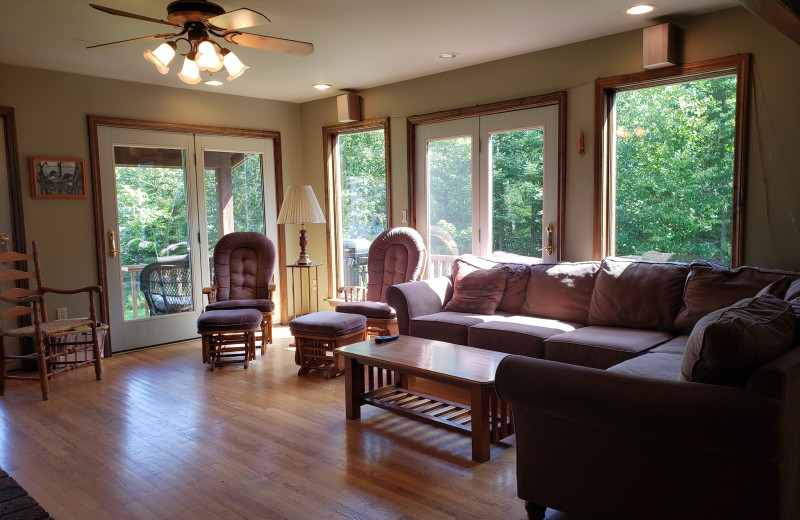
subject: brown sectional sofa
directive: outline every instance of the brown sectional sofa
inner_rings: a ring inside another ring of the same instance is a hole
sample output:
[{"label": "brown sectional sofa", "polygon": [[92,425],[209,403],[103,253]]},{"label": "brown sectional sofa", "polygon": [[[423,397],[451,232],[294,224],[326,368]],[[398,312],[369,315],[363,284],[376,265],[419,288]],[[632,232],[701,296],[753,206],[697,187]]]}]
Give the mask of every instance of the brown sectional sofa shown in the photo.
[{"label": "brown sectional sofa", "polygon": [[443,310],[454,294],[450,276],[388,287],[386,300],[397,312],[400,333],[510,353],[497,371],[497,392],[513,406],[517,432],[518,491],[533,518],[542,518],[545,506],[594,519],[722,518],[800,519],[800,349],[797,335],[773,360],[750,360],[744,352],[736,360],[752,364],[743,383],[681,381],[681,372],[703,363],[707,350],[684,362],[688,342],[702,342],[702,328],[741,301],[768,301],[791,313],[794,334],[800,307],[800,273],[747,267],[731,270],[700,261],[689,264],[646,262],[608,258],[600,262],[522,265],[500,264],[468,255],[464,260],[480,268],[509,268],[505,293],[494,315]]}]

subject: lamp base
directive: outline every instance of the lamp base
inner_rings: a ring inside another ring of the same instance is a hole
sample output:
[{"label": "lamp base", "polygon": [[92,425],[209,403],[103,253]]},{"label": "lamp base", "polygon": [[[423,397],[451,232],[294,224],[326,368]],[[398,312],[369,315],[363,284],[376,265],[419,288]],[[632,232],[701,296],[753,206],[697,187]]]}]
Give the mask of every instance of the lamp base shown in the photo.
[{"label": "lamp base", "polygon": [[295,265],[312,265],[313,263],[308,254],[302,251],[296,262],[295,261]]},{"label": "lamp base", "polygon": [[305,224],[301,224],[299,244],[300,246],[300,253],[296,265],[311,265],[312,263],[306,248],[308,243],[308,240],[306,236]]}]

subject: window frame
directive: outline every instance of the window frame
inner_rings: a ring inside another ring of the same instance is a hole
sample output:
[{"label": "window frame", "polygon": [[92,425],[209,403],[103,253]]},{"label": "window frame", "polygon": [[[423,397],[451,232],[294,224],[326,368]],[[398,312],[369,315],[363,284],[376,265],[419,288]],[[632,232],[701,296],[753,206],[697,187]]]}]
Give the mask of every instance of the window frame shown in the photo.
[{"label": "window frame", "polygon": [[343,273],[342,266],[343,259],[340,246],[342,239],[342,224],[339,185],[339,174],[336,163],[339,136],[364,132],[380,130],[384,132],[384,144],[386,187],[386,208],[387,228],[393,227],[392,218],[391,178],[390,129],[390,120],[388,116],[360,121],[326,126],[322,127],[324,174],[325,178],[326,228],[328,272],[328,292],[327,299],[334,301],[338,299],[338,288],[342,286]]},{"label": "window frame", "polygon": [[610,227],[614,206],[615,185],[611,182],[615,164],[614,143],[614,129],[611,124],[614,120],[615,94],[619,92],[712,78],[728,75],[737,75],[734,145],[732,218],[731,239],[731,267],[742,266],[744,213],[744,181],[746,169],[746,148],[749,96],[750,54],[739,54],[731,56],[701,61],[677,66],[597,79],[595,83],[595,198],[593,258],[599,260],[614,253],[610,249],[613,231]]}]

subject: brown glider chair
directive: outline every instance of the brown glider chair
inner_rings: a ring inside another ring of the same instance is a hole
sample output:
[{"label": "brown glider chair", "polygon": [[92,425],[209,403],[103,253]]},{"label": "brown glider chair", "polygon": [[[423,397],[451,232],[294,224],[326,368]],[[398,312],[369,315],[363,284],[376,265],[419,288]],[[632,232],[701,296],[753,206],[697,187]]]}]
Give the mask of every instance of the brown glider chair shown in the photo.
[{"label": "brown glider chair", "polygon": [[252,232],[233,232],[222,237],[215,246],[213,258],[214,264],[214,283],[211,288],[207,288],[202,291],[209,296],[209,304],[205,307],[205,311],[221,310],[256,309],[262,313],[261,332],[261,352],[263,356],[266,352],[266,345],[272,342],[272,314],[275,306],[272,296],[273,289],[272,280],[276,259],[276,250],[273,242],[262,233]]},{"label": "brown glider chair", "polygon": [[[26,254],[10,251],[0,251],[0,362],[0,396],[4,395],[6,379],[20,379],[39,380],[43,399],[47,401],[49,392],[49,379],[57,372],[93,363],[97,381],[102,378],[100,339],[108,327],[97,322],[95,314],[94,294],[102,291],[98,285],[69,290],[59,289],[43,286],[37,243],[33,241],[33,254]],[[83,318],[65,319],[49,321],[44,297],[47,293],[67,295],[85,293],[88,297],[88,316]],[[7,365],[9,361],[15,362],[30,361],[38,363],[38,373],[34,375],[23,373],[7,374]],[[28,338],[32,340],[33,350],[29,353],[11,353],[8,339]],[[22,316],[30,317],[32,324],[12,329],[3,329],[3,322]],[[23,286],[22,280],[29,280],[28,287]],[[34,270],[28,270],[32,261]]]},{"label": "brown glider chair", "polygon": [[343,287],[338,290],[344,294],[345,301],[336,306],[335,311],[362,315],[367,318],[367,332],[369,336],[389,335],[398,333],[396,312],[386,303],[385,296],[386,288],[396,284],[419,280],[424,270],[426,250],[422,237],[416,230],[406,227],[400,227],[385,230],[370,245],[367,262],[368,276],[367,287]]}]

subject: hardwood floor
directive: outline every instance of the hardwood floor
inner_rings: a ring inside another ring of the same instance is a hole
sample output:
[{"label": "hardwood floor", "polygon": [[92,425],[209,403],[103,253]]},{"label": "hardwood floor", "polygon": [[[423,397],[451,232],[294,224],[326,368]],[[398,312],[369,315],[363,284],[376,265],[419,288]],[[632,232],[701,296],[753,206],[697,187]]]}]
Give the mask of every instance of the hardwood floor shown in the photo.
[{"label": "hardwood floor", "polygon": [[515,436],[491,446],[491,460],[483,464],[472,462],[470,436],[421,423],[370,407],[364,407],[360,423],[345,420],[344,377],[325,380],[320,372],[298,377],[287,327],[275,327],[275,343],[246,370],[235,364],[211,372],[202,364],[199,340],[116,355],[104,361],[104,380],[95,382],[93,370],[83,368],[53,378],[49,401],[42,401],[37,381],[8,381],[5,397],[0,398],[0,466],[10,474],[56,519],[231,519],[235,518],[342,519],[525,519],[524,503],[516,497]]}]

